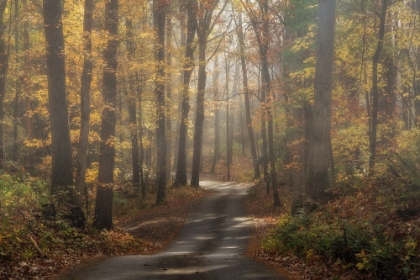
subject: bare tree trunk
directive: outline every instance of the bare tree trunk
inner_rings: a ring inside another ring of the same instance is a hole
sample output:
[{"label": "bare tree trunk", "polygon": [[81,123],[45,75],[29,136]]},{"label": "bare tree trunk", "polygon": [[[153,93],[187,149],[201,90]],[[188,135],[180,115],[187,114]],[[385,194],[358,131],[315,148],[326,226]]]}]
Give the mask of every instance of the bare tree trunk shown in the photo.
[{"label": "bare tree trunk", "polygon": [[[19,148],[18,141],[19,117],[19,101],[22,94],[22,76],[18,75],[16,80],[15,91],[15,95],[13,105],[13,138],[12,157],[12,161],[17,162],[18,160],[18,152]],[[14,3],[15,12],[14,16],[15,24],[14,30],[15,48],[15,53],[18,54],[20,49],[19,36],[19,11],[20,13],[19,5],[19,1],[15,0]],[[18,55],[15,60],[17,65],[18,65],[20,61],[20,57]]]},{"label": "bare tree trunk", "polygon": [[203,35],[199,35],[199,60],[198,77],[196,113],[194,132],[193,157],[192,163],[191,186],[198,187],[199,185],[199,170],[201,158],[201,153],[202,137],[204,118],[204,99],[207,75],[206,74],[206,58],[207,36],[207,29],[205,34],[202,34],[202,30],[197,33],[201,34]]},{"label": "bare tree trunk", "polygon": [[194,51],[193,42],[197,28],[197,19],[196,10],[197,2],[195,1],[188,1],[187,7],[188,13],[187,36],[184,66],[184,74],[182,100],[182,113],[180,125],[180,132],[178,154],[177,170],[174,185],[187,185],[186,157],[186,149],[187,131],[188,117],[190,108],[189,99],[189,86],[194,66]]},{"label": "bare tree trunk", "polygon": [[[23,77],[24,99],[24,110],[26,134],[26,139],[31,141],[32,137],[32,121],[31,104],[30,97],[31,93],[29,83],[30,62],[29,47],[30,49],[29,34],[29,22],[26,16],[23,23],[23,41],[24,61],[25,67],[24,65]],[[27,10],[27,0],[23,0],[23,5]]]},{"label": "bare tree trunk", "polygon": [[220,158],[220,106],[219,102],[215,101],[218,99],[219,87],[219,81],[218,56],[216,56],[214,61],[213,80],[213,87],[215,104],[214,115],[215,122],[214,125],[214,143],[213,160],[211,170],[210,172],[213,173],[215,172],[215,167],[217,162]]},{"label": "bare tree trunk", "polygon": [[[167,82],[166,93],[169,104],[172,104],[172,76],[171,72],[172,62],[172,25],[171,16],[168,16],[166,29],[167,27],[167,47],[166,45],[167,53],[167,67],[170,69],[167,72]],[[171,181],[171,173],[172,169],[171,165],[172,147],[173,138],[172,125],[171,113],[172,109],[170,105],[167,107],[168,115],[166,123],[167,139],[167,150],[166,154],[167,158],[166,160],[167,164],[166,173],[166,177],[167,181]]]},{"label": "bare tree trunk", "polygon": [[[179,94],[178,97],[179,98],[178,103],[178,112],[179,120],[177,123],[176,132],[175,130],[176,136],[174,154],[173,166],[172,167],[173,171],[176,171],[177,169],[179,150],[180,141],[179,139],[180,131],[180,127],[182,120],[182,94],[183,90],[181,89]],[[180,48],[183,49],[186,47],[186,20],[185,12],[187,12],[187,8],[186,1],[182,0],[179,9],[181,14],[180,21]],[[183,76],[184,72],[181,68],[180,72],[179,81],[180,85],[183,85],[184,75]]]},{"label": "bare tree trunk", "polygon": [[154,0],[153,12],[155,33],[156,33],[156,39],[154,53],[155,51],[155,59],[157,66],[157,75],[154,92],[157,98],[157,127],[156,131],[157,149],[157,189],[158,187],[156,202],[158,204],[163,203],[166,195],[166,170],[167,166],[166,157],[167,150],[166,127],[165,102],[165,82],[164,84],[165,70],[164,65],[165,55],[164,51],[165,29],[166,14],[165,10],[167,5],[165,0]]},{"label": "bare tree trunk", "polygon": [[92,51],[92,40],[91,38],[93,21],[94,0],[85,0],[84,7],[84,21],[83,25],[84,43],[84,62],[81,80],[81,124],[79,138],[79,143],[76,167],[75,188],[74,205],[83,209],[83,195],[85,192],[85,181],[87,165],[87,154],[89,141],[90,107],[90,92],[92,77],[93,64],[91,55]]},{"label": "bare tree trunk", "polygon": [[101,117],[100,149],[98,179],[99,184],[97,188],[94,218],[94,226],[99,229],[109,229],[113,228],[112,214],[113,194],[112,184],[114,181],[113,174],[115,163],[115,138],[116,116],[117,79],[116,74],[118,62],[117,60],[118,38],[118,0],[111,0],[106,2],[105,9],[105,31],[109,37],[106,48],[104,52],[104,58],[105,66],[103,72],[103,98],[105,105]]},{"label": "bare tree trunk", "polygon": [[5,159],[4,154],[4,114],[4,105],[6,85],[6,78],[8,59],[8,55],[6,51],[5,32],[6,27],[3,22],[4,18],[4,14],[7,4],[7,0],[1,0],[0,3],[0,169],[4,169],[4,163]]},{"label": "bare tree trunk", "polygon": [[[129,92],[126,92],[126,97],[129,116],[129,124],[131,143],[131,148],[132,166],[133,176],[132,180],[134,185],[138,187],[140,183],[140,172],[139,153],[139,149],[137,127],[137,102],[136,79],[136,73],[129,73]],[[126,33],[127,55],[128,61],[133,61],[135,58],[135,46],[133,32],[133,26],[131,18],[126,18]]]},{"label": "bare tree trunk", "polygon": [[254,179],[260,178],[260,170],[258,160],[256,147],[252,125],[249,94],[248,81],[247,70],[246,65],[245,50],[244,37],[242,25],[242,14],[239,14],[239,21],[237,30],[240,49],[241,57],[241,64],[243,81],[244,93],[245,105],[246,119],[246,123],[250,145],[251,153],[252,158],[254,167]]},{"label": "bare tree trunk", "polygon": [[332,88],[332,70],[334,54],[334,38],[335,12],[336,0],[319,0],[319,12],[315,74],[314,89],[314,102],[312,110],[311,123],[311,131],[309,141],[309,152],[306,185],[306,192],[313,200],[320,200],[325,189],[329,188],[330,184],[330,177],[329,173],[330,163],[330,144],[331,110]]},{"label": "bare tree trunk", "polygon": [[[62,20],[62,7],[61,2],[54,0],[43,0],[45,36],[47,45],[46,50],[47,63],[49,104],[51,135],[52,172],[51,181],[51,193],[58,196],[61,202],[72,200],[73,192],[72,188],[73,182],[72,153],[70,138],[66,91],[66,78],[64,48],[64,38]],[[65,196],[61,193],[67,193]]]},{"label": "bare tree trunk", "polygon": [[378,68],[379,58],[383,47],[383,43],[385,32],[385,28],[386,14],[388,6],[388,0],[382,0],[382,6],[380,18],[380,24],[379,28],[378,41],[376,50],[372,59],[372,83],[371,96],[372,100],[371,119],[370,124],[371,130],[369,135],[370,145],[369,170],[369,175],[373,175],[375,166],[376,156],[377,136],[378,114],[379,95],[378,88]]}]

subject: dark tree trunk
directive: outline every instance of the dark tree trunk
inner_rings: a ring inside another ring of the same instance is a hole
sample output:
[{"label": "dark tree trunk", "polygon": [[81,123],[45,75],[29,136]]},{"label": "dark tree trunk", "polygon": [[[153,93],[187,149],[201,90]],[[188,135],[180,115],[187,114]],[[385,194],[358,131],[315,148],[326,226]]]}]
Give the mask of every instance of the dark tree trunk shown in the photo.
[{"label": "dark tree trunk", "polygon": [[[172,169],[174,171],[178,170],[177,169],[179,150],[180,141],[179,140],[180,130],[180,126],[182,115],[182,94],[179,94],[178,107],[178,114],[179,120],[176,124],[176,136],[174,152],[174,157]],[[179,10],[181,14],[180,21],[180,46],[183,50],[186,46],[186,18],[185,13],[187,12],[187,8],[186,1],[184,0],[181,3]],[[185,72],[181,69],[180,68],[179,82],[181,86],[183,83],[184,77],[183,73]]]},{"label": "dark tree trunk", "polygon": [[211,23],[213,19],[212,16],[215,9],[219,1],[217,0],[208,3],[200,3],[199,11],[200,10],[198,22],[198,28],[197,32],[199,53],[198,52],[199,60],[197,93],[196,114],[194,132],[193,157],[192,161],[191,186],[199,187],[200,166],[202,141],[204,118],[204,100],[206,84],[206,67],[207,63],[206,58],[207,40],[212,28]]},{"label": "dark tree trunk", "polygon": [[84,14],[83,33],[84,31],[84,62],[81,80],[81,125],[80,129],[78,153],[76,167],[75,189],[74,204],[82,209],[83,205],[83,193],[85,193],[85,181],[87,165],[87,154],[89,141],[90,117],[90,92],[92,77],[93,64],[91,56],[92,50],[92,40],[91,38],[93,21],[94,0],[85,0],[84,7],[85,7]]},{"label": "dark tree trunk", "polygon": [[218,60],[218,56],[216,56],[214,61],[213,82],[214,98],[215,102],[214,117],[215,121],[214,126],[214,143],[213,160],[211,170],[210,172],[214,173],[215,171],[215,167],[217,162],[220,158],[220,106],[219,102],[215,101],[218,99],[219,93],[219,79]]},{"label": "dark tree trunk", "polygon": [[5,154],[4,147],[4,105],[6,85],[6,79],[8,56],[6,50],[5,34],[5,30],[6,26],[3,21],[4,19],[4,14],[7,3],[7,0],[1,0],[0,3],[0,169],[4,169],[4,163],[5,159],[4,154]]},{"label": "dark tree trunk", "polygon": [[182,91],[182,113],[180,125],[180,130],[178,154],[177,170],[174,185],[187,185],[186,157],[186,149],[187,131],[188,117],[190,108],[189,101],[189,86],[194,65],[194,51],[193,42],[197,28],[196,1],[193,1],[188,1],[187,7],[188,11],[187,37],[185,55],[183,87]]},{"label": "dark tree trunk", "polygon": [[116,116],[115,111],[116,107],[117,87],[117,79],[116,75],[117,67],[118,31],[118,0],[111,0],[106,2],[105,9],[105,31],[109,37],[106,48],[104,52],[104,59],[105,65],[103,73],[103,98],[105,106],[102,112],[101,119],[100,148],[99,163],[98,180],[99,184],[97,188],[95,209],[94,216],[94,226],[99,229],[109,229],[113,228],[112,214],[113,194],[112,184],[114,180],[113,174],[115,163],[115,138]]},{"label": "dark tree trunk", "polygon": [[[60,1],[52,0],[43,0],[45,36],[47,45],[46,49],[48,84],[49,111],[50,115],[51,137],[52,172],[51,179],[51,193],[58,196],[60,201],[71,200],[72,196],[73,175],[72,162],[72,150],[71,146],[66,93],[66,81],[63,28],[62,21],[62,6]],[[62,197],[62,193],[67,193],[63,196]]]},{"label": "dark tree trunk", "polygon": [[[129,124],[131,143],[131,148],[132,166],[133,176],[132,180],[134,185],[138,187],[140,183],[140,172],[139,153],[139,149],[137,127],[137,108],[136,73],[129,73],[129,88],[127,93],[126,91],[126,98],[129,116]],[[129,62],[134,61],[135,57],[135,47],[133,33],[133,26],[131,18],[126,18],[126,36],[127,54],[127,58]]]},{"label": "dark tree trunk", "polygon": [[386,14],[388,6],[388,0],[382,0],[382,6],[380,18],[380,22],[377,46],[374,55],[372,59],[372,85],[371,94],[372,102],[371,117],[370,126],[371,128],[369,136],[370,144],[369,170],[369,175],[373,175],[375,166],[376,156],[377,137],[378,115],[379,96],[378,85],[378,70],[379,58],[381,54],[383,46],[383,42],[385,33],[385,28]]},{"label": "dark tree trunk", "polygon": [[165,73],[164,65],[165,55],[164,40],[165,42],[166,1],[162,0],[154,0],[154,5],[153,9],[154,15],[154,26],[156,35],[155,50],[155,60],[157,64],[157,75],[154,92],[157,98],[157,127],[156,131],[157,147],[157,175],[156,173],[157,181],[157,196],[156,203],[159,204],[164,201],[166,193],[166,170],[167,166],[166,157],[167,148],[166,129],[165,102],[165,85],[164,81]]},{"label": "dark tree trunk", "polygon": [[248,80],[246,64],[245,50],[244,37],[242,25],[242,16],[240,13],[239,16],[238,31],[237,29],[241,56],[241,63],[244,92],[245,106],[246,119],[246,123],[248,134],[251,152],[254,168],[254,179],[260,178],[260,170],[258,160],[256,147],[252,125],[251,113],[250,106],[250,101],[248,84]]},{"label": "dark tree trunk", "polygon": [[166,161],[167,165],[166,170],[166,180],[169,181],[171,180],[171,173],[172,169],[171,165],[172,149],[173,138],[172,127],[172,105],[171,107],[172,101],[172,73],[171,75],[172,67],[172,21],[170,15],[167,20],[167,47],[166,45],[167,53],[167,66],[169,70],[166,75],[167,75],[167,83],[166,92],[167,100],[169,101],[168,105],[169,105],[167,109],[168,115],[166,123],[167,142]]},{"label": "dark tree trunk", "polygon": [[199,179],[201,155],[202,138],[204,118],[204,101],[206,82],[207,75],[206,74],[206,59],[207,37],[207,29],[203,35],[202,32],[203,30],[199,30],[198,34],[199,40],[199,60],[198,77],[196,113],[194,132],[194,137],[192,166],[191,181],[191,186],[195,187],[199,187]]},{"label": "dark tree trunk", "polygon": [[309,152],[306,183],[306,192],[312,199],[317,200],[321,199],[324,190],[330,187],[330,177],[329,173],[330,163],[330,137],[331,115],[332,83],[332,70],[334,54],[334,40],[335,12],[336,0],[319,0],[319,12],[316,59],[314,89],[314,102],[310,119],[311,123],[311,131],[309,141]]},{"label": "dark tree trunk", "polygon": [[[24,62],[24,67],[23,76],[22,81],[23,79],[24,101],[25,122],[26,134],[26,139],[31,141],[32,137],[32,125],[31,106],[31,102],[30,97],[31,93],[29,84],[30,60],[30,56],[29,51],[30,47],[29,34],[29,20],[26,18],[23,23],[23,40]],[[23,6],[27,9],[27,0],[23,0]]]},{"label": "dark tree trunk", "polygon": [[[13,139],[12,156],[12,160],[16,163],[18,160],[18,152],[19,148],[18,141],[19,119],[19,110],[20,106],[19,102],[22,94],[22,76],[18,75],[16,80],[15,91],[15,95],[13,105]],[[15,53],[18,54],[20,49],[19,34],[19,0],[14,1],[15,12],[14,16],[15,20],[14,36],[15,42]],[[16,64],[18,65],[20,62],[20,57],[16,57]]]}]

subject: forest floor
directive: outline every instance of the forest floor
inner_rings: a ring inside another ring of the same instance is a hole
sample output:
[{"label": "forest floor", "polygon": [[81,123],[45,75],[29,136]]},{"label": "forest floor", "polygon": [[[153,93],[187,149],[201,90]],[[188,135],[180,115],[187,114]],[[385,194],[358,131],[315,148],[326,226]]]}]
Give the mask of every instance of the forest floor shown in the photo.
[{"label": "forest floor", "polygon": [[54,225],[49,225],[29,215],[19,217],[19,223],[28,225],[18,231],[16,226],[8,236],[0,237],[0,244],[5,247],[0,247],[0,279],[16,280],[31,279],[55,279],[59,273],[76,265],[90,263],[108,256],[136,254],[151,254],[160,250],[176,236],[190,208],[202,198],[211,195],[211,191],[203,189],[196,189],[189,187],[169,188],[166,201],[163,205],[155,205],[155,195],[148,194],[144,201],[131,197],[131,195],[117,189],[114,194],[114,211],[115,226],[114,230],[98,232],[90,228],[83,231],[78,231],[66,226],[64,222],[57,221]]}]

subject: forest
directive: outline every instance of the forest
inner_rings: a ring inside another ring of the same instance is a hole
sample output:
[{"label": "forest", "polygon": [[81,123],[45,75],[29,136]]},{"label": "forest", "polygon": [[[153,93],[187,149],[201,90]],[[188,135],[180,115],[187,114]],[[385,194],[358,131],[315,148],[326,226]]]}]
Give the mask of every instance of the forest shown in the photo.
[{"label": "forest", "polygon": [[[115,250],[127,253],[129,247],[145,247],[143,242],[117,229],[119,210],[131,208],[141,212],[149,200],[154,205],[168,205],[169,201],[204,196],[199,182],[208,178],[220,181],[252,182],[260,187],[249,190],[249,201],[264,195],[266,212],[275,213],[275,222],[262,238],[257,258],[303,262],[315,280],[347,274],[350,279],[411,279],[420,274],[420,58],[420,0],[139,0],[0,0],[0,266],[0,278],[19,273],[38,275],[28,264],[44,255],[75,253],[63,248],[96,252],[106,246],[105,254],[117,254]],[[315,273],[316,267],[332,266]]]}]

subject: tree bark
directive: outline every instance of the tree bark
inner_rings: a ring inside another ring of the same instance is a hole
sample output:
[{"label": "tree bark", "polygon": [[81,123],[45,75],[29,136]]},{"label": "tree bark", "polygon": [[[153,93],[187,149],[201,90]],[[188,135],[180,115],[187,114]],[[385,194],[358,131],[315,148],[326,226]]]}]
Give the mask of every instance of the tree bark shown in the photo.
[{"label": "tree bark", "polygon": [[[133,175],[132,179],[134,186],[139,187],[140,181],[140,170],[139,153],[139,149],[137,127],[137,104],[136,77],[136,73],[131,72],[129,75],[129,88],[127,93],[126,91],[126,98],[129,116],[129,124],[131,143],[131,147],[132,169]],[[135,46],[133,32],[133,26],[131,18],[126,18],[126,36],[127,54],[127,58],[129,62],[134,61],[135,57]]]},{"label": "tree bark", "polygon": [[182,113],[180,125],[180,130],[178,154],[177,170],[174,185],[187,185],[186,157],[186,149],[187,131],[188,117],[190,108],[189,99],[189,86],[194,65],[194,51],[193,42],[197,28],[197,20],[196,9],[197,4],[196,0],[188,1],[187,8],[188,12],[187,35],[184,66],[184,75],[182,93]]},{"label": "tree bark", "polygon": [[46,44],[47,71],[48,77],[48,90],[51,136],[52,173],[51,178],[51,193],[58,196],[60,202],[71,201],[73,195],[72,190],[73,180],[72,157],[72,150],[71,146],[66,93],[66,81],[63,28],[62,19],[62,6],[60,1],[52,0],[43,0],[44,17],[44,21]]},{"label": "tree bark", "polygon": [[332,89],[332,70],[334,54],[334,38],[335,12],[336,0],[319,0],[319,12],[317,42],[314,88],[314,102],[311,117],[311,131],[309,141],[309,152],[306,183],[306,192],[313,200],[321,200],[325,189],[329,188],[330,184],[330,177],[329,173],[330,161],[330,143],[331,111]]},{"label": "tree bark", "polygon": [[5,9],[7,5],[7,0],[1,0],[0,3],[0,169],[4,168],[5,155],[4,144],[4,115],[5,117],[4,109],[4,105],[6,86],[6,78],[8,59],[8,55],[6,51],[5,32],[6,27],[3,21],[4,19],[4,15]]},{"label": "tree bark", "polygon": [[383,42],[385,33],[385,28],[386,14],[388,6],[388,0],[382,0],[382,6],[380,18],[380,23],[378,37],[378,41],[376,49],[372,59],[372,85],[371,94],[372,102],[371,117],[370,126],[371,128],[369,136],[370,143],[369,172],[370,176],[374,174],[376,155],[377,137],[378,115],[379,96],[378,87],[378,70],[379,58],[381,54],[383,46]]},{"label": "tree bark", "polygon": [[84,62],[81,80],[81,124],[79,138],[78,152],[76,166],[75,189],[74,204],[81,209],[83,208],[83,193],[85,193],[85,181],[87,165],[87,156],[89,140],[90,120],[90,91],[92,78],[93,62],[91,57],[92,51],[92,37],[91,39],[93,20],[94,0],[85,0],[84,5],[84,21],[83,25],[84,43]]},{"label": "tree bark", "polygon": [[199,53],[198,54],[199,61],[198,76],[197,95],[196,114],[194,132],[193,157],[192,161],[191,186],[195,187],[199,187],[200,166],[202,141],[204,118],[204,102],[206,83],[207,76],[206,71],[206,67],[207,63],[206,58],[206,53],[208,38],[211,28],[212,17],[214,10],[218,4],[219,0],[215,0],[208,3],[201,3],[199,8],[200,14],[198,21],[198,28],[197,32]]},{"label": "tree bark", "polygon": [[157,98],[157,127],[156,131],[157,149],[157,175],[156,173],[157,181],[157,196],[156,203],[159,204],[164,201],[166,194],[166,173],[167,163],[166,154],[167,150],[166,127],[165,104],[165,85],[164,81],[165,73],[164,63],[165,63],[164,43],[165,39],[166,1],[162,0],[154,0],[154,5],[153,9],[154,15],[154,24],[156,39],[154,50],[155,54],[155,61],[157,65],[157,79],[156,77],[154,92]]},{"label": "tree bark", "polygon": [[220,158],[220,105],[218,101],[216,101],[218,99],[219,91],[219,73],[218,56],[216,56],[214,62],[213,79],[214,103],[215,101],[214,117],[215,122],[214,125],[214,143],[213,160],[211,170],[210,172],[213,173],[215,172],[216,163]]},{"label": "tree bark", "polygon": [[173,135],[172,130],[172,108],[170,104],[172,104],[172,73],[171,75],[172,67],[172,23],[171,16],[168,16],[166,29],[168,30],[166,35],[167,39],[167,47],[166,45],[167,53],[167,66],[169,70],[166,74],[167,76],[167,83],[166,92],[167,100],[169,101],[169,105],[167,109],[168,115],[166,123],[167,142],[166,163],[167,161],[166,174],[166,180],[169,181],[171,180],[171,174],[172,168],[171,164],[172,150]]},{"label": "tree bark", "polygon": [[250,145],[251,153],[254,169],[254,179],[260,178],[260,169],[258,161],[257,153],[252,124],[251,112],[250,107],[250,101],[248,84],[248,80],[246,64],[245,49],[244,37],[242,25],[242,14],[239,14],[238,30],[237,29],[241,58],[241,63],[244,92],[245,106],[246,119],[246,123]]},{"label": "tree bark", "polygon": [[105,105],[101,117],[100,149],[98,179],[94,217],[94,226],[99,229],[109,229],[113,228],[112,214],[113,194],[112,184],[114,180],[113,174],[115,163],[115,138],[116,116],[115,111],[116,107],[117,87],[117,79],[116,74],[118,62],[117,63],[118,35],[118,0],[111,0],[106,2],[105,9],[105,30],[108,40],[106,48],[104,52],[104,58],[105,66],[103,72],[103,99]]}]

